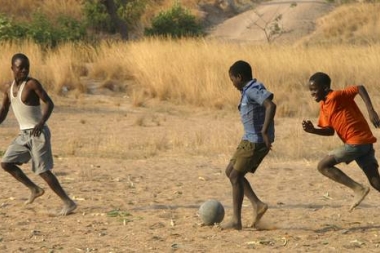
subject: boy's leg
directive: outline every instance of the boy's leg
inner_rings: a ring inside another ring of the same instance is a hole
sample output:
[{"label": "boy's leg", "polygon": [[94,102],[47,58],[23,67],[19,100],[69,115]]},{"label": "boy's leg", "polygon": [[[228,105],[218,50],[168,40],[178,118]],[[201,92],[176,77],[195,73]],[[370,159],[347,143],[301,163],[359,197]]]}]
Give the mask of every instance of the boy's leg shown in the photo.
[{"label": "boy's leg", "polygon": [[28,187],[31,192],[29,199],[24,203],[26,204],[34,203],[33,202],[36,198],[41,196],[44,194],[44,190],[38,186],[27,177],[24,173],[19,167],[12,163],[1,163],[2,168],[7,172],[10,174],[17,180],[23,184],[27,187]]},{"label": "boy's leg", "polygon": [[75,202],[71,199],[69,197],[63,189],[55,175],[49,170],[40,174],[39,174],[47,183],[52,190],[59,196],[64,203],[64,207],[62,209],[58,214],[64,216],[69,214],[76,209],[77,206]]},{"label": "boy's leg", "polygon": [[[260,200],[257,196],[246,178],[244,178],[244,192],[246,197],[248,198],[252,205],[254,211],[253,216],[253,220],[250,227],[256,227],[256,226],[262,217],[266,212],[268,208],[268,205]],[[250,172],[254,174],[258,167],[269,152],[269,150],[264,143],[260,143],[262,144],[255,144],[252,159],[253,167],[250,167]]]},{"label": "boy's leg", "polygon": [[[268,205],[262,202],[257,196],[254,192],[249,182],[245,177],[245,174],[237,171],[233,169],[233,165],[231,162],[226,169],[226,175],[230,180],[232,185],[233,191],[233,216],[232,221],[222,226],[222,228],[227,229],[227,228],[240,229],[242,228],[241,219],[241,213],[243,198],[244,194],[248,198],[252,205],[254,210],[253,221],[250,227],[255,227],[258,222],[268,209]],[[241,193],[241,183],[243,186],[243,193]],[[236,182],[235,184],[232,182]]]},{"label": "boy's leg", "polygon": [[254,210],[253,219],[252,223],[249,227],[255,227],[267,210],[268,209],[268,205],[260,200],[254,192],[248,180],[245,177],[243,178],[244,182],[244,195],[248,198],[252,205]]},{"label": "boy's leg", "polygon": [[226,169],[226,173],[230,180],[232,186],[233,204],[233,216],[231,221],[220,226],[224,229],[233,229],[240,230],[242,229],[241,214],[242,204],[244,196],[244,173],[242,173],[238,171],[233,169],[233,166],[231,162]]},{"label": "boy's leg", "polygon": [[318,165],[318,169],[320,173],[334,181],[344,185],[348,187],[353,190],[355,195],[353,204],[351,205],[349,210],[351,211],[362,202],[370,190],[369,187],[364,186],[356,182],[348,176],[335,166],[337,163],[333,155],[328,155],[320,161]]},{"label": "boy's leg", "polygon": [[[233,190],[233,202],[234,212],[232,221],[221,228],[231,228],[240,229],[242,228],[241,219],[241,211],[244,194],[252,204],[254,213],[253,216],[253,221],[251,227],[254,227],[261,218],[264,215],[268,208],[267,204],[264,203],[257,197],[245,176],[248,171],[254,173],[257,168],[263,159],[268,154],[268,150],[265,144],[258,144],[250,143],[246,141],[242,141],[239,145],[231,161],[226,169],[226,176],[230,179]],[[239,169],[233,169],[235,165]]]},{"label": "boy's leg", "polygon": [[364,155],[356,159],[356,161],[358,165],[362,170],[365,174],[368,179],[368,180],[372,187],[376,189],[378,191],[380,191],[380,177],[379,173],[378,168],[379,167],[378,162],[375,156],[375,150],[373,149],[373,145],[370,145],[369,151]]},{"label": "boy's leg", "polygon": [[362,168],[362,169],[368,179],[368,180],[373,188],[380,192],[380,177],[377,164],[373,164]]}]

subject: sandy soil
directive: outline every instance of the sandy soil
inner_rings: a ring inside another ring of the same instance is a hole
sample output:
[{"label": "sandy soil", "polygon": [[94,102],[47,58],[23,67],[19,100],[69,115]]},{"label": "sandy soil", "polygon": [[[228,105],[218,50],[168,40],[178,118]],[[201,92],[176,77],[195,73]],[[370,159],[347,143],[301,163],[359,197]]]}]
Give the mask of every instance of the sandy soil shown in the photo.
[{"label": "sandy soil", "polygon": [[[247,176],[258,194],[270,207],[260,224],[260,229],[246,228],[251,221],[251,209],[246,201],[243,207],[243,231],[221,231],[217,226],[203,227],[197,213],[200,205],[208,199],[214,198],[222,202],[226,211],[225,221],[231,217],[231,190],[229,182],[223,173],[233,149],[216,155],[178,151],[171,149],[147,153],[139,147],[145,137],[152,138],[162,132],[179,131],[185,136],[190,128],[207,128],[217,130],[217,126],[239,124],[237,112],[204,111],[194,108],[183,108],[170,105],[159,105],[148,108],[133,108],[127,98],[120,97],[88,95],[81,99],[55,98],[56,108],[49,124],[52,130],[53,146],[55,157],[55,173],[68,193],[79,205],[75,213],[66,217],[53,217],[50,212],[60,209],[61,203],[41,179],[30,173],[29,164],[22,167],[27,174],[47,191],[30,206],[23,206],[29,191],[4,172],[0,173],[0,252],[253,252],[332,252],[379,252],[380,242],[380,231],[379,194],[372,190],[362,204],[353,212],[349,214],[348,209],[353,197],[350,191],[324,178],[316,169],[316,160],[289,161],[284,157],[283,161],[270,154],[256,174]],[[2,137],[0,144],[3,151],[17,132],[17,126],[12,113],[0,129]],[[299,119],[282,119],[276,130],[280,135],[273,149],[293,144],[281,138],[281,132],[289,131],[289,125],[299,124]],[[368,185],[362,173],[354,165],[344,166],[344,170],[359,181]],[[135,124],[141,115],[155,115],[155,124],[149,120],[145,125]],[[307,142],[305,148],[318,149],[319,142]],[[117,146],[114,137],[127,148]]]}]

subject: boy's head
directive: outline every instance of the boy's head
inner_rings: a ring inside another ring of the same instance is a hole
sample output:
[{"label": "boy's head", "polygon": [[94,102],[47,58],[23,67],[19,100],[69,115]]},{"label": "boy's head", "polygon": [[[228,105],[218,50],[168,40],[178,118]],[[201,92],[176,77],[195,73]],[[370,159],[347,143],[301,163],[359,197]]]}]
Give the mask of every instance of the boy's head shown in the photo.
[{"label": "boy's head", "polygon": [[252,70],[250,64],[244,61],[241,60],[236,62],[231,66],[229,70],[229,74],[230,78],[233,83],[233,84],[237,89],[241,90],[248,81],[252,80]]},{"label": "boy's head", "polygon": [[330,91],[331,81],[330,77],[326,74],[322,72],[318,72],[314,74],[309,78],[309,89],[311,93],[312,97],[314,97],[315,101],[318,102],[325,99],[325,98]]},{"label": "boy's head", "polygon": [[14,54],[11,60],[11,64],[13,65],[16,61],[17,60],[26,61],[24,62],[29,62],[29,61],[28,57],[24,54],[20,53],[15,53],[17,54]]},{"label": "boy's head", "polygon": [[14,77],[16,81],[21,81],[25,80],[28,76],[29,75],[30,65],[29,60],[27,56],[21,53],[16,53],[18,54],[13,55],[11,62],[11,68],[13,72]]}]

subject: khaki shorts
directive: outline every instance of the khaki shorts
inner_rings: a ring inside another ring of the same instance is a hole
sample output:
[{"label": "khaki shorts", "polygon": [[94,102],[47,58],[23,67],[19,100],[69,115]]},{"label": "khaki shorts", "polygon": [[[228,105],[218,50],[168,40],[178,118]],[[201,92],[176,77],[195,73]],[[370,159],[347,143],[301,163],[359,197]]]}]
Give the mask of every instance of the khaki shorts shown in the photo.
[{"label": "khaki shorts", "polygon": [[22,164],[27,163],[32,159],[32,171],[36,174],[40,174],[49,170],[53,169],[53,160],[50,141],[50,137],[51,137],[49,128],[45,126],[39,137],[31,135],[32,129],[25,130],[21,130],[18,136],[10,145],[6,151],[2,159],[2,162],[5,163]]},{"label": "khaki shorts", "polygon": [[265,144],[266,143],[252,143],[243,139],[238,146],[233,156],[230,161],[232,164],[234,169],[240,172],[245,173],[249,172],[254,173],[266,155],[268,154],[269,150]]}]

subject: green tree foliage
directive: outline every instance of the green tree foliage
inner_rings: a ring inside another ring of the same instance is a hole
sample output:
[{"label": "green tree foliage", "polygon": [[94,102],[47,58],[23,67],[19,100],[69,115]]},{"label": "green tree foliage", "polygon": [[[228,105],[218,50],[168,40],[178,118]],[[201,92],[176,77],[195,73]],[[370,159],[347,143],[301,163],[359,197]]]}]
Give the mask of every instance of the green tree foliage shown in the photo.
[{"label": "green tree foliage", "polygon": [[[94,30],[100,32],[115,33],[117,32],[116,25],[112,20],[110,16],[107,12],[105,5],[99,0],[87,0],[84,5],[84,11],[86,18],[86,22],[89,27]],[[144,13],[146,5],[148,1],[146,0],[114,0],[117,9],[117,13],[120,18],[127,24],[132,27],[139,21],[142,14]]]},{"label": "green tree foliage", "polygon": [[106,31],[111,33],[115,33],[116,29],[115,30],[115,25],[111,23],[111,20],[108,14],[104,5],[99,2],[101,1],[95,0],[87,0],[89,1],[85,1],[84,10],[84,11],[86,18],[86,22],[88,26],[89,27],[95,31]]},{"label": "green tree foliage", "polygon": [[203,34],[203,30],[201,24],[196,20],[195,16],[190,13],[190,11],[184,8],[177,2],[172,7],[172,8],[166,11],[160,12],[157,16],[153,18],[151,26],[153,27],[145,29],[145,34],[149,36],[169,36],[177,38],[180,37],[188,37],[199,36]]},{"label": "green tree foliage", "polygon": [[38,12],[34,14],[31,22],[18,23],[0,15],[0,40],[7,40],[30,39],[44,46],[53,47],[61,42],[68,41],[76,41],[84,39],[86,34],[86,29],[84,25],[70,17],[66,16],[59,16],[54,20],[50,20],[43,14]]},{"label": "green tree foliage", "polygon": [[147,0],[128,0],[130,1],[122,0],[118,0],[115,2],[118,2],[123,3],[118,10],[118,14],[127,24],[131,26],[135,26],[137,21],[139,21],[145,10],[148,2]]},{"label": "green tree foliage", "polygon": [[7,17],[0,14],[0,40],[10,40],[24,37],[27,31],[27,27],[26,27],[22,25],[13,23],[12,20],[8,19]]}]

